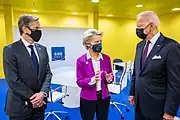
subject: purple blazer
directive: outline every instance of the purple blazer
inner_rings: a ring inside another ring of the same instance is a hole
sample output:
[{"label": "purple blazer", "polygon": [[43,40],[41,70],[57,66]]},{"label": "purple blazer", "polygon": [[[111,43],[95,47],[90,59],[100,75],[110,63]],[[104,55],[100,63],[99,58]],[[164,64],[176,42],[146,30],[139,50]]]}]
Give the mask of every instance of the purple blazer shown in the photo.
[{"label": "purple blazer", "polygon": [[[94,75],[95,77],[95,72],[93,68],[92,60],[90,59],[87,60],[87,55],[85,54],[83,55],[77,59],[76,70],[77,84],[81,89],[80,97],[87,100],[97,100],[96,91],[96,84],[92,85],[87,84],[91,81],[91,79]],[[102,54],[103,60],[100,59],[100,70],[104,72],[101,75],[101,83],[102,95],[102,99],[109,97],[109,91],[107,86],[107,82],[105,78],[105,70],[108,73],[112,72],[111,62],[110,57],[104,54]]]}]

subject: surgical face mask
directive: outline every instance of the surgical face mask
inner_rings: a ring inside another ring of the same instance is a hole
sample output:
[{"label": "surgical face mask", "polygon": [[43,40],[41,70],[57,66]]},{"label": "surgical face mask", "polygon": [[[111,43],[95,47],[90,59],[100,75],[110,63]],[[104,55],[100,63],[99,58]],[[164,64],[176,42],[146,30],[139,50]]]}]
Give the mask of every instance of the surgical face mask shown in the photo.
[{"label": "surgical face mask", "polygon": [[[136,28],[136,35],[141,39],[146,39],[146,38],[148,34],[145,34],[144,31],[148,26],[149,24],[144,28]],[[150,32],[151,31],[147,32],[150,33]]]},{"label": "surgical face mask", "polygon": [[31,32],[31,34],[26,34],[28,35],[36,42],[38,42],[40,39],[42,35],[42,31],[40,30],[33,30],[30,28],[29,28]]},{"label": "surgical face mask", "polygon": [[92,46],[92,50],[95,52],[96,52],[100,53],[102,49],[102,43],[97,43],[99,44],[95,44]]}]

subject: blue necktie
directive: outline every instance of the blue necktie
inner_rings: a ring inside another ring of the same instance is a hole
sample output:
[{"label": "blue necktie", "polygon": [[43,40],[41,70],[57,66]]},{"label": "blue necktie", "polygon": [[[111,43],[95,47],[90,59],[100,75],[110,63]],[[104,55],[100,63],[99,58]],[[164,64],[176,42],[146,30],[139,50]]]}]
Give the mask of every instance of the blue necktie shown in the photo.
[{"label": "blue necktie", "polygon": [[35,46],[32,45],[27,46],[31,49],[31,58],[32,60],[37,73],[38,75],[39,69],[39,65],[38,60],[33,47]]}]

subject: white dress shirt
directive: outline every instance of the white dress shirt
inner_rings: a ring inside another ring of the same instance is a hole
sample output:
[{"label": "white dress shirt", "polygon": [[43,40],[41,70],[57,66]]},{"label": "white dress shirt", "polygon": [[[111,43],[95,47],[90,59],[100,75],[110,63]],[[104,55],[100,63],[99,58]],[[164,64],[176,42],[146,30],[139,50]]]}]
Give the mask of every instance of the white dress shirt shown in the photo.
[{"label": "white dress shirt", "polygon": [[[91,58],[94,70],[95,74],[96,74],[98,70],[100,73],[100,59],[103,60],[103,58],[101,52],[96,60],[90,56],[89,52],[87,52],[87,59],[90,59]],[[90,81],[89,85],[93,85],[96,84],[96,91],[100,91],[101,89],[101,81],[100,81],[95,82],[97,81],[93,78],[91,78],[91,83]]]},{"label": "white dress shirt", "polygon": [[148,56],[151,51],[153,48],[153,47],[160,36],[160,32],[159,32],[149,40],[151,43],[149,45],[147,56]]},{"label": "white dress shirt", "polygon": [[27,47],[30,45],[33,45],[34,47],[33,48],[37,57],[39,63],[39,57],[37,51],[33,42],[33,44],[29,44],[26,40],[24,40],[22,36],[21,39],[25,46],[30,56],[31,56],[31,48]]}]

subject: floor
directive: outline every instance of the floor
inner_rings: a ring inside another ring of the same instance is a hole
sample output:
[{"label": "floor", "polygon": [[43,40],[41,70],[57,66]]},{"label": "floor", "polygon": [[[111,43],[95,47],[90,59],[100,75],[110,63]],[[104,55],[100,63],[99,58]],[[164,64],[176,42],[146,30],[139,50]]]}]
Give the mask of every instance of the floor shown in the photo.
[{"label": "floor", "polygon": [[[111,95],[111,101],[115,101],[120,102],[126,104],[127,104],[130,109],[129,113],[128,111],[127,113],[125,108],[121,108],[124,114],[125,119],[123,120],[135,120],[133,119],[134,115],[134,112],[133,107],[129,106],[128,102],[127,102],[129,86],[129,82],[128,85],[121,93],[122,94],[117,95],[115,94]],[[62,106],[58,101],[57,103],[53,104],[48,104],[47,112],[50,108],[53,108],[55,110],[62,110],[68,112],[69,119],[67,120],[81,120],[80,115],[79,108],[71,109],[66,108]],[[5,114],[4,111],[4,107],[6,95],[7,89],[7,85],[5,80],[0,80],[0,120],[8,120],[8,118]],[[121,120],[120,115],[117,110],[112,105],[110,108],[109,115],[109,119],[107,120]],[[60,115],[61,119],[64,120],[65,120],[65,116]],[[57,120],[53,117],[51,117],[47,120]],[[180,110],[178,113],[178,116],[180,116]],[[52,85],[52,87],[56,86],[57,85]]]}]

